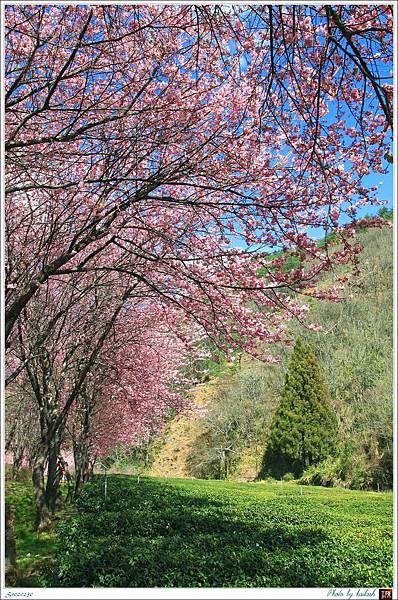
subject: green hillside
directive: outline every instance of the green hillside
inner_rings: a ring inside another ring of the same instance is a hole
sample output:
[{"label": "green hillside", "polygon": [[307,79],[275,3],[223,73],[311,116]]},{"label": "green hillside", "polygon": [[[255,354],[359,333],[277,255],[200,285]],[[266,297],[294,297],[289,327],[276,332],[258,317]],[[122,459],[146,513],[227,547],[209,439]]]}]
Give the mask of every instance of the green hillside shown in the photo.
[{"label": "green hillside", "polygon": [[[361,272],[354,284],[347,287],[347,295],[352,295],[352,299],[340,303],[311,300],[311,310],[306,321],[322,325],[322,332],[315,332],[296,322],[290,324],[292,339],[299,337],[311,346],[317,358],[330,395],[332,409],[336,413],[339,444],[335,454],[316,467],[310,467],[304,475],[303,482],[327,485],[339,485],[361,489],[386,489],[392,485],[392,386],[393,376],[392,357],[393,313],[392,309],[393,289],[393,234],[391,229],[369,229],[358,232],[358,240],[364,247],[361,257]],[[292,348],[279,347],[277,351],[281,357],[281,365],[265,365],[242,356],[239,364],[217,372],[217,364],[211,364],[210,374],[218,375],[216,387],[213,379],[194,390],[194,397],[202,404],[206,398],[207,414],[198,419],[183,418],[171,423],[164,443],[156,459],[153,472],[157,475],[215,478],[255,479],[260,472],[272,418],[280,401],[284,378],[289,366]],[[344,267],[339,267],[333,275],[325,275],[320,285],[326,287],[335,276],[344,272]]]}]

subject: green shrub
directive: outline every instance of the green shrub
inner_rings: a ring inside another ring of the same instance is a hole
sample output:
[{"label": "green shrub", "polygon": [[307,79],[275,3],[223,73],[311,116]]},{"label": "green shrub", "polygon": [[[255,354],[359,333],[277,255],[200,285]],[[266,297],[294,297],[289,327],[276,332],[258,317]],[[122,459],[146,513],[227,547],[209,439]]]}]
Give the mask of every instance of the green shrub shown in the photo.
[{"label": "green shrub", "polygon": [[[365,454],[360,446],[358,447],[351,444],[346,444],[345,448],[341,449],[336,458],[329,458],[316,465],[307,468],[298,482],[305,485],[340,486],[352,489],[363,490],[389,489],[390,482],[386,475],[389,471],[389,465],[379,464],[383,459],[371,462]],[[388,461],[388,456],[384,460]]]},{"label": "green shrub", "polygon": [[339,471],[339,461],[333,458],[329,458],[316,465],[312,465],[306,470],[298,481],[300,484],[309,485],[319,485],[327,487],[341,485],[342,482],[338,475]]}]

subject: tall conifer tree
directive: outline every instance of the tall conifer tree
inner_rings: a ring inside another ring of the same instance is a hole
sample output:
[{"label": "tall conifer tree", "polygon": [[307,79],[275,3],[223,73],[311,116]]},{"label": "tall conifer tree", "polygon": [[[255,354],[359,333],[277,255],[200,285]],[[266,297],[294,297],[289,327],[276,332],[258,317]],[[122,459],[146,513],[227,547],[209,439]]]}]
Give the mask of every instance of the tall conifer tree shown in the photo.
[{"label": "tall conifer tree", "polygon": [[335,416],[330,405],[329,395],[321,373],[319,364],[310,346],[304,343],[298,338],[295,345],[285,382],[281,403],[275,413],[272,422],[262,469],[263,473],[279,477],[285,473],[292,472],[297,478],[308,466],[318,463],[331,454],[335,450],[337,424]]}]

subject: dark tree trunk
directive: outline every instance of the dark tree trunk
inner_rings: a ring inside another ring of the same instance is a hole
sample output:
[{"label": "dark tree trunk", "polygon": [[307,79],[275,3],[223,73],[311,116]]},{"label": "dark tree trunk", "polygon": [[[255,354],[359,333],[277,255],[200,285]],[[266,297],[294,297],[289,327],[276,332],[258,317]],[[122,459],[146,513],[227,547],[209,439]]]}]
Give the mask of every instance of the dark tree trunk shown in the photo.
[{"label": "dark tree trunk", "polygon": [[80,494],[81,486],[88,480],[89,474],[89,468],[88,451],[87,446],[84,442],[80,442],[75,444],[74,451],[75,473],[75,487],[74,496],[76,497]]},{"label": "dark tree trunk", "polygon": [[148,443],[145,447],[144,459],[144,463],[145,467],[147,467],[149,463],[149,445]]},{"label": "dark tree trunk", "polygon": [[91,480],[92,480],[94,473],[94,469],[97,457],[95,457],[91,460],[89,460],[89,474],[88,479]]},{"label": "dark tree trunk", "polygon": [[59,495],[60,475],[57,471],[57,466],[59,454],[59,445],[56,441],[52,441],[49,445],[48,458],[48,467],[46,491],[45,490],[46,501],[48,509],[51,514],[55,512]]},{"label": "dark tree trunk", "polygon": [[35,524],[38,531],[43,531],[48,529],[51,523],[50,514],[46,498],[46,495],[44,479],[44,467],[46,459],[46,447],[44,446],[39,448],[33,464],[32,473],[32,480],[34,489],[34,493],[36,510],[36,522]]},{"label": "dark tree trunk", "polygon": [[305,442],[305,435],[303,431],[302,433],[302,458],[301,456],[302,464],[302,470],[305,470],[308,465],[307,464],[307,456]]},{"label": "dark tree trunk", "polygon": [[[77,497],[79,495],[82,485],[88,481],[92,475],[92,471],[90,467],[88,439],[90,428],[90,418],[92,406],[90,406],[89,396],[85,396],[85,403],[84,410],[82,415],[81,428],[79,433],[75,439],[73,448],[74,452],[75,476],[75,485],[74,496]],[[94,463],[92,468],[94,468]]]},{"label": "dark tree trunk", "polygon": [[5,449],[4,450],[6,454],[11,448],[12,442],[13,442],[18,420],[16,419],[15,419],[12,425],[11,429],[8,434],[7,440],[5,445]]},{"label": "dark tree trunk", "polygon": [[79,494],[82,483],[82,471],[81,458],[80,449],[78,449],[77,445],[75,445],[74,452],[75,475],[74,491],[74,495],[75,499]]},{"label": "dark tree trunk", "polygon": [[30,452],[28,456],[28,462],[29,470],[33,471],[33,467],[35,459],[35,454],[32,452]]},{"label": "dark tree trunk", "polygon": [[225,453],[224,464],[224,479],[227,480],[228,480],[229,476],[229,457],[227,452]]},{"label": "dark tree trunk", "polygon": [[67,482],[68,490],[66,499],[66,503],[68,503],[72,502],[74,495],[73,479],[71,474],[68,468],[65,465],[65,474]]},{"label": "dark tree trunk", "polygon": [[12,513],[9,504],[5,501],[5,571],[6,585],[12,585],[15,583],[16,569],[16,542],[12,524]]},{"label": "dark tree trunk", "polygon": [[19,473],[22,466],[24,451],[24,450],[23,446],[17,446],[17,449],[15,450],[13,458],[12,477],[15,481],[18,477]]}]

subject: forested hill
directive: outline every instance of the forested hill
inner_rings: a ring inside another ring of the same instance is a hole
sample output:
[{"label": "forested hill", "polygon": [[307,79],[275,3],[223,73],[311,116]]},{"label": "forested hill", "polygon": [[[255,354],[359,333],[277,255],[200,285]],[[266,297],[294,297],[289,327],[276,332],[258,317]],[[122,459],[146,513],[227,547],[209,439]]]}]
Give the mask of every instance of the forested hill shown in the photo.
[{"label": "forested hill", "polygon": [[[291,324],[292,334],[310,345],[317,358],[330,395],[330,403],[337,418],[338,446],[331,456],[315,467],[311,467],[304,473],[303,481],[327,485],[334,484],[357,488],[386,488],[392,484],[392,420],[393,416],[392,391],[393,369],[392,365],[393,234],[391,229],[366,229],[358,232],[358,240],[364,247],[361,257],[362,272],[357,286],[349,290],[353,300],[340,303],[313,300],[310,321],[322,324],[323,332],[310,331],[296,323]],[[168,476],[192,476],[210,478],[254,479],[261,472],[263,459],[273,415],[281,400],[282,389],[292,350],[281,347],[282,362],[279,366],[263,365],[243,357],[238,366],[225,363],[209,365],[211,376],[210,381],[197,387],[194,395],[197,402],[208,406],[207,413],[194,421],[184,417],[170,423],[164,443],[154,458],[153,473]],[[321,284],[327,285],[330,276],[325,276]]]}]

